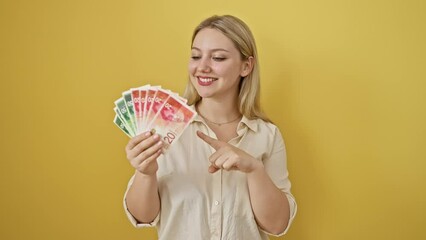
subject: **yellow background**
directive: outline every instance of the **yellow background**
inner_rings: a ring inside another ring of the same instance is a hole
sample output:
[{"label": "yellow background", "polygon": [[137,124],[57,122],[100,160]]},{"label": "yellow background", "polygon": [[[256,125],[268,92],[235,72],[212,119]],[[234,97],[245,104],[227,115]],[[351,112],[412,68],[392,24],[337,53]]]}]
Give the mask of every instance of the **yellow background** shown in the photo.
[{"label": "yellow background", "polygon": [[262,81],[262,106],[280,128],[286,140],[293,191],[299,205],[298,215],[288,235],[279,239],[299,240],[426,239],[426,194],[425,190],[426,174],[426,47],[426,1],[361,0],[237,1],[224,0],[208,1],[86,1],[40,1],[0,0],[1,157],[0,184],[1,198],[0,239],[156,239],[155,230],[136,230],[129,225],[122,209],[122,197],[127,182],[133,171],[126,160],[124,150],[127,139],[113,124],[113,102],[125,90],[148,83],[161,85],[181,93],[186,83],[191,33],[196,24],[212,14],[233,14],[245,20],[254,32],[259,47]]}]

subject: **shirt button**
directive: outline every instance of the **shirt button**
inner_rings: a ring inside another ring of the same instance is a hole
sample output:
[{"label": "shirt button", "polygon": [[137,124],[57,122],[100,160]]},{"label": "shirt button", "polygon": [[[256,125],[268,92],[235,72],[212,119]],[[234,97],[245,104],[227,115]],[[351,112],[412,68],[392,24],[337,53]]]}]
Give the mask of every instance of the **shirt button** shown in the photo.
[{"label": "shirt button", "polygon": [[218,206],[216,205],[219,205],[219,201],[215,201],[214,204],[214,205]]}]

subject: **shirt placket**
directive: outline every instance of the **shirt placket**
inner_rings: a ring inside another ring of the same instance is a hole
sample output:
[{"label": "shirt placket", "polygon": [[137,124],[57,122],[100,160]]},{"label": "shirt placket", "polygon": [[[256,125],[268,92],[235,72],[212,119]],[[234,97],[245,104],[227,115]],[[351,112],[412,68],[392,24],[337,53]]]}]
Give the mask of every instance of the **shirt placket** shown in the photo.
[{"label": "shirt placket", "polygon": [[214,240],[220,240],[221,238],[222,226],[222,170],[220,170],[213,174],[213,188],[211,212],[211,239]]}]

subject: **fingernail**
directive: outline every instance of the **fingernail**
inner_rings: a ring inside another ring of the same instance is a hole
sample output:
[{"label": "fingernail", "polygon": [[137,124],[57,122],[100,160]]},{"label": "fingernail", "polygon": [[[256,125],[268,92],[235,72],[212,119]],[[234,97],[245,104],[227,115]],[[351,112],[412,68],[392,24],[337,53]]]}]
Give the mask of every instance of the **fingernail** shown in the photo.
[{"label": "fingernail", "polygon": [[151,135],[151,131],[150,133],[149,131],[144,134],[146,136],[150,136]]},{"label": "fingernail", "polygon": [[160,141],[156,144],[160,146],[164,143],[161,141]]},{"label": "fingernail", "polygon": [[156,140],[159,139],[159,135],[156,134],[152,137]]}]

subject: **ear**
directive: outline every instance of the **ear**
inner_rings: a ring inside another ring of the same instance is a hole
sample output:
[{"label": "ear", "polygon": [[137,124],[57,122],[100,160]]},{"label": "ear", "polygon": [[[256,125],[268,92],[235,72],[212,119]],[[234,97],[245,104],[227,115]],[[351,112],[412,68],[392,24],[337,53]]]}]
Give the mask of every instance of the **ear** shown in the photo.
[{"label": "ear", "polygon": [[250,74],[253,69],[254,65],[254,58],[255,57],[251,56],[246,59],[248,60],[243,61],[243,63],[241,73],[240,75],[243,77],[245,77]]}]

